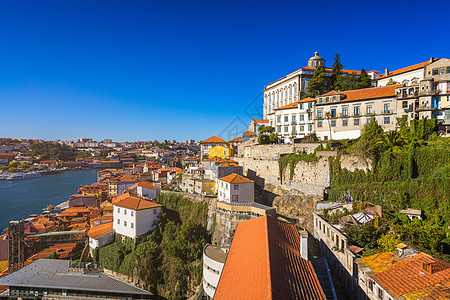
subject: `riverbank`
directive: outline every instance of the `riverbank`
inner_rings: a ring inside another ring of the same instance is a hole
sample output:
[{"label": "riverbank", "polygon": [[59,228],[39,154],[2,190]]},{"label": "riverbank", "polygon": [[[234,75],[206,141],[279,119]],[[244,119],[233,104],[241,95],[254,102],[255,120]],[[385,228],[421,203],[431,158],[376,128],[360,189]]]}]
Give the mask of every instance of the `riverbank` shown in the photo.
[{"label": "riverbank", "polygon": [[88,185],[97,182],[97,173],[100,169],[73,170],[67,171],[56,174],[48,175],[30,180],[9,181],[5,180],[0,181],[0,204],[2,208],[0,211],[0,229],[5,228],[10,220],[17,220],[26,218],[31,214],[39,214],[49,205],[59,205],[68,200],[70,195],[77,194],[80,185]]}]

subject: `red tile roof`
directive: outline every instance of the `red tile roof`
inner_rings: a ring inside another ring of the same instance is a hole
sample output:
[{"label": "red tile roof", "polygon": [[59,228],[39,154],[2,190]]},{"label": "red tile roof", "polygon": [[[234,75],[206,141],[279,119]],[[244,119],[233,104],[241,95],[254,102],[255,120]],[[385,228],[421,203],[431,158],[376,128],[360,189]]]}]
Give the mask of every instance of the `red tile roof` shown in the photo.
[{"label": "red tile roof", "polygon": [[202,144],[226,144],[228,143],[224,140],[216,136],[212,136],[214,137],[211,137],[205,140],[200,142]]},{"label": "red tile roof", "polygon": [[294,225],[276,219],[267,215],[239,223],[218,284],[214,300],[243,299],[326,299],[321,287],[310,262],[302,258],[300,254],[300,236]]},{"label": "red tile roof", "polygon": [[261,119],[253,119],[251,120],[255,123],[269,123],[269,120]]},{"label": "red tile roof", "polygon": [[[384,271],[371,276],[383,289],[393,297],[396,298],[405,294],[430,286],[434,285],[444,280],[450,279],[450,265],[423,253],[420,253],[415,256],[401,259],[399,263]],[[431,273],[423,269],[422,264],[424,263],[431,263],[430,269],[436,268],[436,271]]]},{"label": "red tile roof", "polygon": [[127,193],[116,197],[116,198],[113,203],[114,206],[117,206],[134,210],[140,210],[159,207],[162,207],[162,204],[155,203],[151,201],[146,200],[139,196],[128,193]]},{"label": "red tile roof", "polygon": [[152,183],[148,181],[142,181],[138,183],[137,186],[145,188],[150,189],[156,190],[157,189],[155,185]]},{"label": "red tile roof", "polygon": [[242,135],[245,136],[256,136],[254,135],[256,134],[251,131],[247,131]]},{"label": "red tile roof", "polygon": [[90,228],[88,234],[87,234],[90,238],[95,239],[97,239],[104,235],[113,231],[113,222],[109,222],[107,223],[101,224]]},{"label": "red tile roof", "polygon": [[[402,84],[397,84],[399,85],[382,86],[356,90],[352,90],[340,92],[333,91],[341,95],[339,102],[353,101],[357,101],[367,99],[371,99],[389,97],[395,97],[395,89],[404,85]],[[324,104],[332,104],[336,102],[329,102],[327,103],[321,103]],[[329,93],[325,94],[318,97],[322,97],[328,94],[329,96]]]},{"label": "red tile roof", "polygon": [[421,68],[423,68],[429,64],[430,62],[431,61],[427,61],[425,62],[424,62],[410,66],[396,70],[390,72],[389,71],[387,77],[384,73],[380,75],[380,78],[385,78],[391,76],[396,75],[414,70]]},{"label": "red tile roof", "polygon": [[218,179],[226,182],[235,184],[236,183],[251,183],[255,182],[247,178],[237,174],[234,173],[227,176]]},{"label": "red tile roof", "polygon": [[228,142],[242,142],[242,137],[237,137],[233,139]]}]

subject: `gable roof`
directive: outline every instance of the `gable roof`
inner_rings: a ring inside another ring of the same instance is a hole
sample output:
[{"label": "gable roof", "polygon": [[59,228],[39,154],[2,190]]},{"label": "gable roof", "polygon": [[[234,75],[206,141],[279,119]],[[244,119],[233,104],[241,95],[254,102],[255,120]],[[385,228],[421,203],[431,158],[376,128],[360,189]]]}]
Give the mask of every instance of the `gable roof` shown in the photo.
[{"label": "gable roof", "polygon": [[113,205],[134,210],[142,210],[151,208],[162,207],[163,205],[146,200],[139,196],[128,193],[119,196],[114,200]]},{"label": "gable roof", "polygon": [[226,182],[235,184],[240,183],[253,183],[254,181],[240,175],[234,173],[227,176],[218,179]]},{"label": "gable roof", "polygon": [[234,237],[214,296],[214,300],[234,299],[326,299],[317,277],[310,262],[302,258],[300,252],[300,236],[294,225],[281,221],[266,215],[257,218],[239,223]]},{"label": "gable roof", "polygon": [[396,70],[390,72],[389,71],[387,76],[383,73],[384,74],[380,74],[380,78],[378,79],[386,78],[391,76],[396,75],[414,70],[422,68],[430,64],[430,61],[425,61],[427,62],[424,62],[410,66]]},{"label": "gable roof", "polygon": [[226,144],[228,143],[224,140],[216,136],[213,136],[205,140],[200,142],[200,144]]},{"label": "gable roof", "polygon": [[228,142],[242,142],[242,137],[237,137],[233,139]]},{"label": "gable roof", "polygon": [[107,223],[101,224],[90,228],[88,234],[87,234],[90,238],[95,239],[97,239],[104,235],[113,231],[113,222],[109,222]]},{"label": "gable roof", "polygon": [[[395,89],[404,85],[402,84],[398,84],[396,85],[384,86],[368,88],[355,90],[343,91],[344,92],[331,91],[341,96],[339,100],[335,102],[317,103],[319,105],[329,105],[338,103],[343,102],[352,101],[356,101],[368,99],[372,99],[388,97],[395,97]],[[329,93],[322,95],[316,97],[322,97],[326,95],[331,95],[329,91]]]},{"label": "gable roof", "polygon": [[256,136],[254,135],[256,134],[251,131],[247,131],[242,135],[245,136]]}]

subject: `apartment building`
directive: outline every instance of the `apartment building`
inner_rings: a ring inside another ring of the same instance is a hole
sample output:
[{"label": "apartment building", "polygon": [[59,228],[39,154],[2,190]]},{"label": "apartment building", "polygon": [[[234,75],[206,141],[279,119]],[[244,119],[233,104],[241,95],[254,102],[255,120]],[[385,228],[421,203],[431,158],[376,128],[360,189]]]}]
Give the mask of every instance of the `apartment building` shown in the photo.
[{"label": "apartment building", "polygon": [[340,92],[336,91],[332,91],[316,97],[314,126],[317,137],[322,140],[336,139],[350,139],[357,138],[361,135],[361,131],[365,124],[371,122],[374,116],[378,123],[384,130],[393,130],[396,128],[397,106],[396,89],[404,85],[391,85],[389,86],[377,87]]}]

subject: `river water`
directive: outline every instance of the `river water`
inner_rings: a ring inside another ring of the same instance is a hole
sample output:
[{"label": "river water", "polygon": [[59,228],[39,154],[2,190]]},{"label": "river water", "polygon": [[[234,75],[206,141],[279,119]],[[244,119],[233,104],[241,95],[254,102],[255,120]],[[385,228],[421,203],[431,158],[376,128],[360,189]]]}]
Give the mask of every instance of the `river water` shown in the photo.
[{"label": "river water", "polygon": [[49,205],[57,205],[68,200],[70,195],[77,194],[80,185],[92,184],[97,181],[97,173],[100,169],[89,169],[87,170],[66,171],[58,174],[50,175],[46,175],[36,179],[20,180],[16,181],[0,180],[0,232],[5,228],[10,220],[18,220],[23,218],[27,218],[30,214],[39,214]]}]

